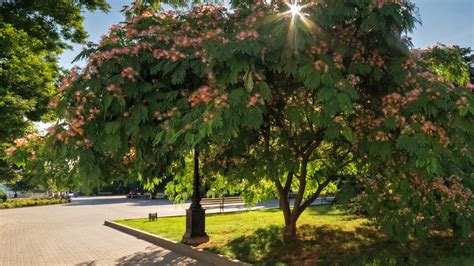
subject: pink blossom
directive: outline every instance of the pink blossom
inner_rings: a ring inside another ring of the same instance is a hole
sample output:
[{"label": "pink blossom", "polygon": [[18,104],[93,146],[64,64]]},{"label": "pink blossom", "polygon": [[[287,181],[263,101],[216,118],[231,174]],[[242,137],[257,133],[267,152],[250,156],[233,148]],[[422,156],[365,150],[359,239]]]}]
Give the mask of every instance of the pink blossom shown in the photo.
[{"label": "pink blossom", "polygon": [[127,78],[133,81],[136,81],[135,76],[139,75],[138,74],[138,72],[131,67],[127,67],[122,70],[121,75],[122,78]]},{"label": "pink blossom", "polygon": [[28,144],[28,140],[25,138],[19,138],[14,141],[14,142],[17,148],[18,147],[22,147],[27,145]]},{"label": "pink blossom", "polygon": [[11,148],[7,148],[5,151],[5,153],[9,156],[10,156],[16,151],[16,147],[9,147]]}]

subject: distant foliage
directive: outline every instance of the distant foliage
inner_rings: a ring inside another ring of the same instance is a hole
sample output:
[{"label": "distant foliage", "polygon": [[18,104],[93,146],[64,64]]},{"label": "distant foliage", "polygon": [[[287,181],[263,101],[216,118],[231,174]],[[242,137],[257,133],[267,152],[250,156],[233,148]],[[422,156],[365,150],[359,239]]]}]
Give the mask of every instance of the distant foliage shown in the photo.
[{"label": "distant foliage", "polygon": [[[470,78],[469,67],[468,63],[464,58],[465,54],[463,54],[464,50],[457,46],[452,46],[448,47],[442,44],[438,44],[423,51],[419,51],[421,58],[428,62],[432,71],[438,75],[444,77],[447,82],[451,82],[455,83],[459,85],[465,85],[470,83]],[[474,87],[471,87],[472,90]]]},{"label": "distant foliage", "polygon": [[3,154],[8,145],[17,137],[23,136],[32,131],[33,121],[51,121],[55,119],[48,104],[54,93],[60,74],[58,63],[59,54],[72,43],[80,43],[86,39],[87,34],[82,24],[84,19],[83,11],[108,10],[110,6],[103,0],[87,0],[83,1],[61,0],[48,1],[38,0],[16,0],[12,1],[0,1],[0,115],[2,122],[0,126],[0,182],[12,182],[19,174],[15,166],[9,163]]},{"label": "distant foliage", "polygon": [[1,199],[0,203],[2,202],[6,202],[7,200],[7,194],[2,190],[0,190],[0,201]]},{"label": "distant foliage", "polygon": [[25,192],[40,187],[44,189],[48,189],[63,191],[73,190],[81,184],[74,180],[77,176],[77,170],[73,161],[63,157],[56,157],[53,149],[48,142],[48,138],[35,133],[31,133],[23,137],[14,140],[13,145],[5,150],[8,162],[18,167],[17,176],[6,184],[13,190]]}]

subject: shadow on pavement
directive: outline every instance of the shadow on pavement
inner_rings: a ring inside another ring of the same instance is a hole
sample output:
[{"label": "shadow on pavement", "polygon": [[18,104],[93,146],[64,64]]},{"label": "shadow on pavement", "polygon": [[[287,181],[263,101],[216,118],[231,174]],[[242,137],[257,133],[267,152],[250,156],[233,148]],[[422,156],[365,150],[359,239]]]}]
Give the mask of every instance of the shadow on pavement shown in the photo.
[{"label": "shadow on pavement", "polygon": [[200,263],[182,255],[178,253],[171,252],[167,250],[160,249],[156,250],[152,247],[148,247],[149,251],[142,252],[138,252],[134,254],[120,258],[114,263],[117,265],[171,265],[205,265],[207,264]]},{"label": "shadow on pavement", "polygon": [[[106,264],[117,265],[208,265],[194,260],[181,254],[173,252],[154,246],[150,246],[146,248],[146,251],[142,251],[126,256],[122,257],[118,259],[113,262],[105,262]],[[87,266],[104,265],[104,261],[92,260],[77,264],[77,266]]]}]

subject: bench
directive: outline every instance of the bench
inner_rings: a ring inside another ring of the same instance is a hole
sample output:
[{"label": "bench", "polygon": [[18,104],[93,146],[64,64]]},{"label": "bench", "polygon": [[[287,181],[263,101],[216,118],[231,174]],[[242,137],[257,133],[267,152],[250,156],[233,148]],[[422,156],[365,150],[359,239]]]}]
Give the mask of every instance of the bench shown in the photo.
[{"label": "bench", "polygon": [[162,192],[158,192],[157,194],[156,192],[155,199],[164,199],[166,198],[166,194]]},{"label": "bench", "polygon": [[226,206],[238,206],[245,205],[245,204],[244,200],[240,197],[224,197],[220,198],[202,198],[200,203],[203,208],[206,209],[214,207],[219,207],[221,213],[222,211],[223,213],[225,205]]},{"label": "bench", "polygon": [[147,192],[143,194],[137,194],[139,193],[133,194],[128,194],[127,197],[129,198],[133,198],[131,199],[135,198],[146,199],[146,198],[151,199],[153,198],[152,194],[148,192]]},{"label": "bench", "polygon": [[335,198],[335,196],[331,194],[327,194],[329,195],[323,195],[323,196],[319,198],[321,202],[321,204],[325,205],[332,204]]}]

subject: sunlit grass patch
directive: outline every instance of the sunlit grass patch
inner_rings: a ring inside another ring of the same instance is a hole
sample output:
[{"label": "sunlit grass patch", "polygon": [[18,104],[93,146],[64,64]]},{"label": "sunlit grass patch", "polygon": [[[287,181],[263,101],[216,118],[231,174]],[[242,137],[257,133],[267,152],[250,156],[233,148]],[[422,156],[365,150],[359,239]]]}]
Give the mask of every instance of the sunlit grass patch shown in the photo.
[{"label": "sunlit grass patch", "polygon": [[[234,213],[216,214],[207,214],[206,219],[206,229],[211,241],[198,247],[251,263],[260,263],[269,264],[282,263],[308,264],[375,265],[425,264],[434,265],[473,265],[474,259],[474,254],[452,254],[453,240],[448,236],[440,236],[432,239],[424,245],[417,242],[413,242],[404,247],[390,240],[373,226],[367,219],[349,214],[341,210],[328,206],[318,206],[309,209],[303,213],[298,222],[298,241],[290,243],[284,243],[282,239],[282,232],[284,223],[281,211],[277,209],[269,209]],[[150,222],[146,219],[126,220],[116,222],[173,240],[180,241],[185,229],[185,216],[160,218],[155,222]]]}]

